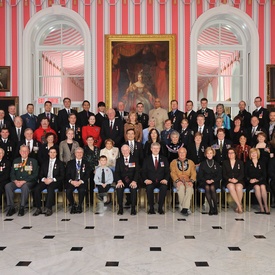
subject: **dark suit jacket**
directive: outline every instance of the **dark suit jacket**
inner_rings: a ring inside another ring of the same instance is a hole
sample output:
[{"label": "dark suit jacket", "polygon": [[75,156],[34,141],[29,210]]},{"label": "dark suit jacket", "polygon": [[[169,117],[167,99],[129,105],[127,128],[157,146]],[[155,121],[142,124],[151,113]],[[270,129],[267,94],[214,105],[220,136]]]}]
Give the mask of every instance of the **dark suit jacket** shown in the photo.
[{"label": "dark suit jacket", "polygon": [[[75,180],[77,177],[76,164],[76,160],[71,160],[67,163],[66,170],[66,175],[65,177],[66,181],[66,185],[68,185],[70,180]],[[88,162],[86,160],[82,159],[80,173],[80,179],[85,182],[84,183],[87,189],[88,184],[88,180],[90,177],[90,166]]]},{"label": "dark suit jacket", "polygon": [[102,125],[101,132],[101,136],[103,141],[102,144],[104,144],[105,140],[109,138],[113,140],[115,143],[115,147],[119,147],[120,148],[123,141],[124,135],[124,129],[123,124],[121,120],[116,118],[114,123],[112,131],[110,129],[110,124],[109,120],[105,120]]},{"label": "dark suit jacket", "polygon": [[222,167],[223,182],[226,186],[228,183],[229,178],[236,178],[240,184],[241,183],[244,184],[244,164],[241,160],[237,159],[233,168],[233,170],[231,166],[230,161],[228,159],[224,161]]},{"label": "dark suit jacket", "polygon": [[188,147],[191,142],[193,142],[194,138],[194,132],[190,129],[188,128],[184,130],[185,131],[180,130],[180,142],[183,143],[185,148],[189,148]]},{"label": "dark suit jacket", "polygon": [[36,115],[32,115],[32,117],[27,113],[22,115],[21,114],[22,121],[23,119],[23,124],[24,128],[31,128],[34,132],[37,128],[37,123],[38,117]]},{"label": "dark suit jacket", "polygon": [[[12,127],[10,131],[10,136],[11,140],[12,140],[16,143],[18,143],[19,142],[17,134],[17,129],[14,127]],[[20,139],[20,141],[24,139],[25,139],[24,134],[25,128],[23,125],[21,128]]]},{"label": "dark suit jacket", "polygon": [[[37,161],[35,159],[28,157],[25,167],[20,167],[20,166],[22,162],[22,158],[20,157],[18,158],[16,158],[13,162],[11,169],[10,177],[11,181],[18,180],[24,180],[28,182],[36,182],[38,178],[39,168]],[[29,171],[26,169],[30,168],[31,170]]]},{"label": "dark suit jacket", "polygon": [[254,110],[252,113],[253,116],[257,116],[259,119],[259,126],[264,127],[266,129],[268,127],[269,123],[269,111],[265,108],[262,107],[258,110],[260,111]]},{"label": "dark suit jacket", "polygon": [[10,161],[11,162],[13,161],[16,156],[17,152],[17,146],[14,141],[13,141],[9,139],[8,140],[6,143],[3,142],[1,138],[0,139],[0,146],[3,150],[4,148],[5,153],[4,158]]},{"label": "dark suit jacket", "polygon": [[[53,179],[54,177],[60,186],[59,187],[60,189],[63,185],[63,183],[65,176],[65,168],[63,163],[58,159],[56,159],[53,169]],[[49,158],[45,161],[44,161],[40,169],[39,178],[40,182],[42,179],[43,178],[47,178],[48,174],[49,162],[50,161]]]},{"label": "dark suit jacket", "polygon": [[187,112],[184,113],[184,118],[188,119],[189,124],[189,128],[191,129],[197,126],[197,111],[196,113],[193,109],[187,117]]},{"label": "dark suit jacket", "polygon": [[142,124],[142,127],[143,129],[148,128],[149,116],[147,114],[143,113],[142,113],[140,116],[137,112],[138,122]]},{"label": "dark suit jacket", "polygon": [[[258,143],[257,139],[257,135],[255,133],[252,137],[252,127],[250,127],[249,129],[248,127],[247,134],[247,144],[251,146],[252,147],[253,147]],[[262,127],[259,124],[257,128],[256,127],[256,132],[260,132],[261,131],[265,133],[266,134],[267,134],[266,129]]]},{"label": "dark suit jacket", "polygon": [[[34,140],[33,142],[33,146],[32,150],[29,155],[29,157],[33,158],[37,160],[38,158],[38,152],[40,148],[41,147],[41,143],[37,142],[39,141]],[[18,157],[20,156],[19,152],[20,148],[20,146],[24,144],[25,145],[27,145],[25,139],[24,139],[19,142],[18,141],[16,152],[15,156],[16,155]],[[38,150],[34,150],[37,149],[38,149]],[[35,147],[37,148],[34,148]]]},{"label": "dark suit jacket", "polygon": [[221,166],[223,162],[223,161],[227,159],[228,158],[228,154],[227,153],[228,149],[232,147],[232,141],[227,139],[224,139],[223,145],[222,152],[220,152],[219,144],[219,140],[215,140],[212,144],[211,147],[216,150],[216,154],[214,158]]},{"label": "dark suit jacket", "polygon": [[198,151],[197,152],[196,146],[194,141],[190,143],[187,149],[187,158],[191,160],[196,164],[194,165],[200,164],[205,158],[204,153],[207,146],[202,143],[201,143]]},{"label": "dark suit jacket", "polygon": [[206,108],[205,112],[201,111],[203,110],[201,109],[197,111],[197,115],[199,114],[203,114],[205,118],[205,125],[212,127],[214,126],[215,122],[215,117],[214,113],[212,109]]},{"label": "dark suit jacket", "polygon": [[[204,125],[202,141],[202,143],[208,146],[210,146],[212,143],[214,138],[213,135],[213,131],[211,127]],[[197,126],[193,129],[195,134],[197,132],[198,132],[199,127]]]},{"label": "dark suit jacket", "polygon": [[172,111],[168,112],[168,117],[172,122],[172,128],[177,131],[179,132],[181,128],[181,122],[183,118],[184,114],[182,111],[178,110],[176,110],[174,114]]},{"label": "dark suit jacket", "polygon": [[[58,118],[55,114],[51,113],[50,120],[50,126],[57,134],[58,132]],[[39,128],[41,124],[40,124],[42,119],[46,117],[47,117],[45,112],[43,113],[42,113],[38,115],[36,128]]]},{"label": "dark suit jacket", "polygon": [[87,125],[88,123],[88,119],[90,115],[94,115],[95,114],[89,111],[88,110],[88,115],[87,112],[84,110],[80,112],[77,115],[77,123],[82,129],[82,127]]},{"label": "dark suit jacket", "polygon": [[7,124],[7,129],[9,125],[9,130],[10,128],[10,127],[14,127],[14,122],[8,113],[7,113],[4,118],[5,123]]},{"label": "dark suit jacket", "polygon": [[168,161],[169,160],[165,157],[160,155],[159,158],[158,167],[156,171],[155,168],[153,160],[152,155],[150,155],[144,160],[142,170],[142,178],[143,182],[147,179],[151,180],[155,183],[159,183],[160,181],[164,179],[168,181],[169,181],[170,173],[170,169]]},{"label": "dark suit jacket", "polygon": [[126,166],[124,162],[124,158],[122,155],[116,162],[115,173],[114,178],[116,183],[117,182],[121,179],[124,184],[126,183],[128,186],[132,181],[136,181],[134,182],[138,183],[140,168],[139,169],[139,164],[136,158],[135,157],[130,155],[129,162],[130,166]]},{"label": "dark suit jacket", "polygon": [[10,175],[11,167],[11,163],[10,161],[6,159],[2,159],[0,162],[0,184],[3,188],[6,183],[10,182]]},{"label": "dark suit jacket", "polygon": [[10,130],[8,131],[10,131],[12,127],[15,127],[13,126],[12,126],[10,122],[6,119],[6,116],[4,119],[4,123],[3,123],[1,128],[0,126],[0,131],[2,128],[6,128]]},{"label": "dark suit jacket", "polygon": [[[143,151],[143,147],[142,143],[135,141],[134,142],[134,149],[133,156],[130,152],[131,156],[132,156],[137,160],[140,166],[142,166],[142,164],[144,157]],[[129,145],[129,142],[125,142],[125,144]]]},{"label": "dark suit jacket", "polygon": [[118,111],[116,111],[116,118],[120,120],[122,122],[123,122],[124,125],[126,122],[125,118],[124,117],[128,116],[126,117],[128,117],[129,113],[125,111],[123,111],[123,118],[120,116],[120,112]]},{"label": "dark suit jacket", "polygon": [[104,115],[106,116],[103,116],[99,113],[98,112],[95,116],[96,120],[95,125],[99,127],[102,127],[102,124],[104,120],[108,120],[108,118],[106,114]]},{"label": "dark suit jacket", "polygon": [[[65,108],[63,109],[58,111],[58,128],[59,130],[64,126],[68,124],[68,114],[66,109]],[[70,113],[72,113],[76,115],[77,117],[77,111],[73,109],[70,109]]]},{"label": "dark suit jacket", "polygon": [[250,124],[251,118],[251,113],[246,110],[242,111],[239,111],[238,116],[242,117],[242,125],[244,128],[248,128],[251,127],[251,122]]}]

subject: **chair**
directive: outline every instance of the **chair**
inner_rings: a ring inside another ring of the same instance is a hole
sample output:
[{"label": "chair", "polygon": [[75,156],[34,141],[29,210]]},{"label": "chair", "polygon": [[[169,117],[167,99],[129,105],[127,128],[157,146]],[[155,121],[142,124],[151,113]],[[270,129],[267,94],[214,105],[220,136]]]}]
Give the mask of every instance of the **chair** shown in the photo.
[{"label": "chair", "polygon": [[[115,189],[114,187],[110,187],[110,188],[107,193],[112,195],[112,210],[114,213],[115,209]],[[93,205],[93,209],[94,213],[95,213],[97,201],[98,188],[96,186],[93,190],[94,194]]]},{"label": "chair", "polygon": [[[56,213],[57,211],[58,197],[58,195],[59,189],[56,189],[54,190],[55,194],[55,203]],[[45,189],[41,191],[42,195],[42,206],[44,209],[44,196],[47,195],[48,192],[47,191],[49,190]]]},{"label": "chair", "polygon": [[[147,214],[148,211],[148,205],[147,194],[145,191],[145,210]],[[159,194],[160,190],[159,188],[155,188],[153,192],[155,194],[153,195]],[[165,196],[165,200],[164,205],[165,213],[166,211],[167,207],[167,203],[166,199],[167,201],[167,196]]]},{"label": "chair", "polygon": [[[175,212],[175,202],[176,194],[178,193],[177,188],[173,186],[171,190],[172,190],[173,202],[172,207],[172,211]],[[191,204],[192,210],[193,213],[195,210],[195,197],[194,193],[196,192],[193,192]]]},{"label": "chair", "polygon": [[[64,190],[64,212],[67,212],[67,201],[66,190]],[[84,196],[84,202],[83,200],[84,208],[84,212],[86,212],[86,196]],[[78,195],[78,189],[74,189],[73,194],[74,198],[77,193]]]},{"label": "chair", "polygon": [[[256,192],[254,191],[256,190],[252,189],[248,192],[249,194],[249,213],[251,210],[251,194]],[[271,194],[268,190],[267,193],[268,198],[267,196],[268,204],[268,206],[270,210],[271,198]]]},{"label": "chair", "polygon": [[[223,190],[225,194],[225,211],[227,211],[227,194],[230,193],[228,188],[224,187],[223,186]],[[245,213],[246,209],[246,190],[247,189],[243,188],[243,194],[244,192],[243,201],[243,210]]]},{"label": "chair", "polygon": [[[202,194],[206,193],[205,192],[205,189],[203,188],[198,188],[198,190],[200,194],[200,212],[202,212]],[[222,193],[220,188],[219,188],[217,189],[216,190],[216,194],[219,194],[219,211],[221,214],[221,193]]]},{"label": "chair", "polygon": [[[137,196],[136,209],[137,213],[138,212],[139,200],[138,190],[139,191],[137,188]],[[124,190],[124,194],[130,194],[131,192],[130,193],[130,188],[125,188]],[[117,196],[115,196],[116,204],[116,209],[118,207]]]}]

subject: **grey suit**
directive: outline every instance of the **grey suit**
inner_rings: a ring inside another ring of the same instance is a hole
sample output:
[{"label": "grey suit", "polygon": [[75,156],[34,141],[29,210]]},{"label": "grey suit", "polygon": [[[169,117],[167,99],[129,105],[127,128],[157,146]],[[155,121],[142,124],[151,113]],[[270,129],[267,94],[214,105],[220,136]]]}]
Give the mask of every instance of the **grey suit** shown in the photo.
[{"label": "grey suit", "polygon": [[73,141],[71,151],[68,145],[66,139],[59,144],[59,157],[62,162],[66,164],[67,164],[68,161],[75,159],[75,155],[74,153],[76,148],[79,147],[79,143],[77,141]]}]

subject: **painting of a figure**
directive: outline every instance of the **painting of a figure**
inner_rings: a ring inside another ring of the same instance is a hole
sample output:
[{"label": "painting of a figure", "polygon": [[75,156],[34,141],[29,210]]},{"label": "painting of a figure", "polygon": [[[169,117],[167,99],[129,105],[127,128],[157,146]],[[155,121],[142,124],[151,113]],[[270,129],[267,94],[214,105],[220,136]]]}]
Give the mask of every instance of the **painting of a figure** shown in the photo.
[{"label": "painting of a figure", "polygon": [[[171,72],[171,68],[174,75],[174,68],[171,63],[171,42],[168,40],[154,40],[154,37],[150,36],[150,39],[134,39],[127,37],[119,36],[119,41],[114,38],[107,41],[107,52],[110,56],[111,67],[110,71],[106,70],[107,106],[116,108],[119,101],[124,102],[126,111],[135,111],[136,104],[140,102],[144,103],[144,112],[149,114],[149,110],[153,108],[154,99],[158,97],[162,100],[162,107],[168,109],[170,97],[174,94],[174,86]],[[107,103],[110,98],[110,104]]]},{"label": "painting of a figure", "polygon": [[6,92],[10,91],[10,67],[8,66],[1,66],[0,69],[0,91]]}]

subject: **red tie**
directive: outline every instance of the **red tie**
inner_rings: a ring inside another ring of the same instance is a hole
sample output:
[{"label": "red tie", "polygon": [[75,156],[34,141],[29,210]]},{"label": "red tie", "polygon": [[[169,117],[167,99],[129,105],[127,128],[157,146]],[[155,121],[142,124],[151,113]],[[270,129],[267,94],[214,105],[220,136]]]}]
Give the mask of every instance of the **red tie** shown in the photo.
[{"label": "red tie", "polygon": [[155,170],[157,170],[158,166],[158,160],[156,156],[155,158]]}]

